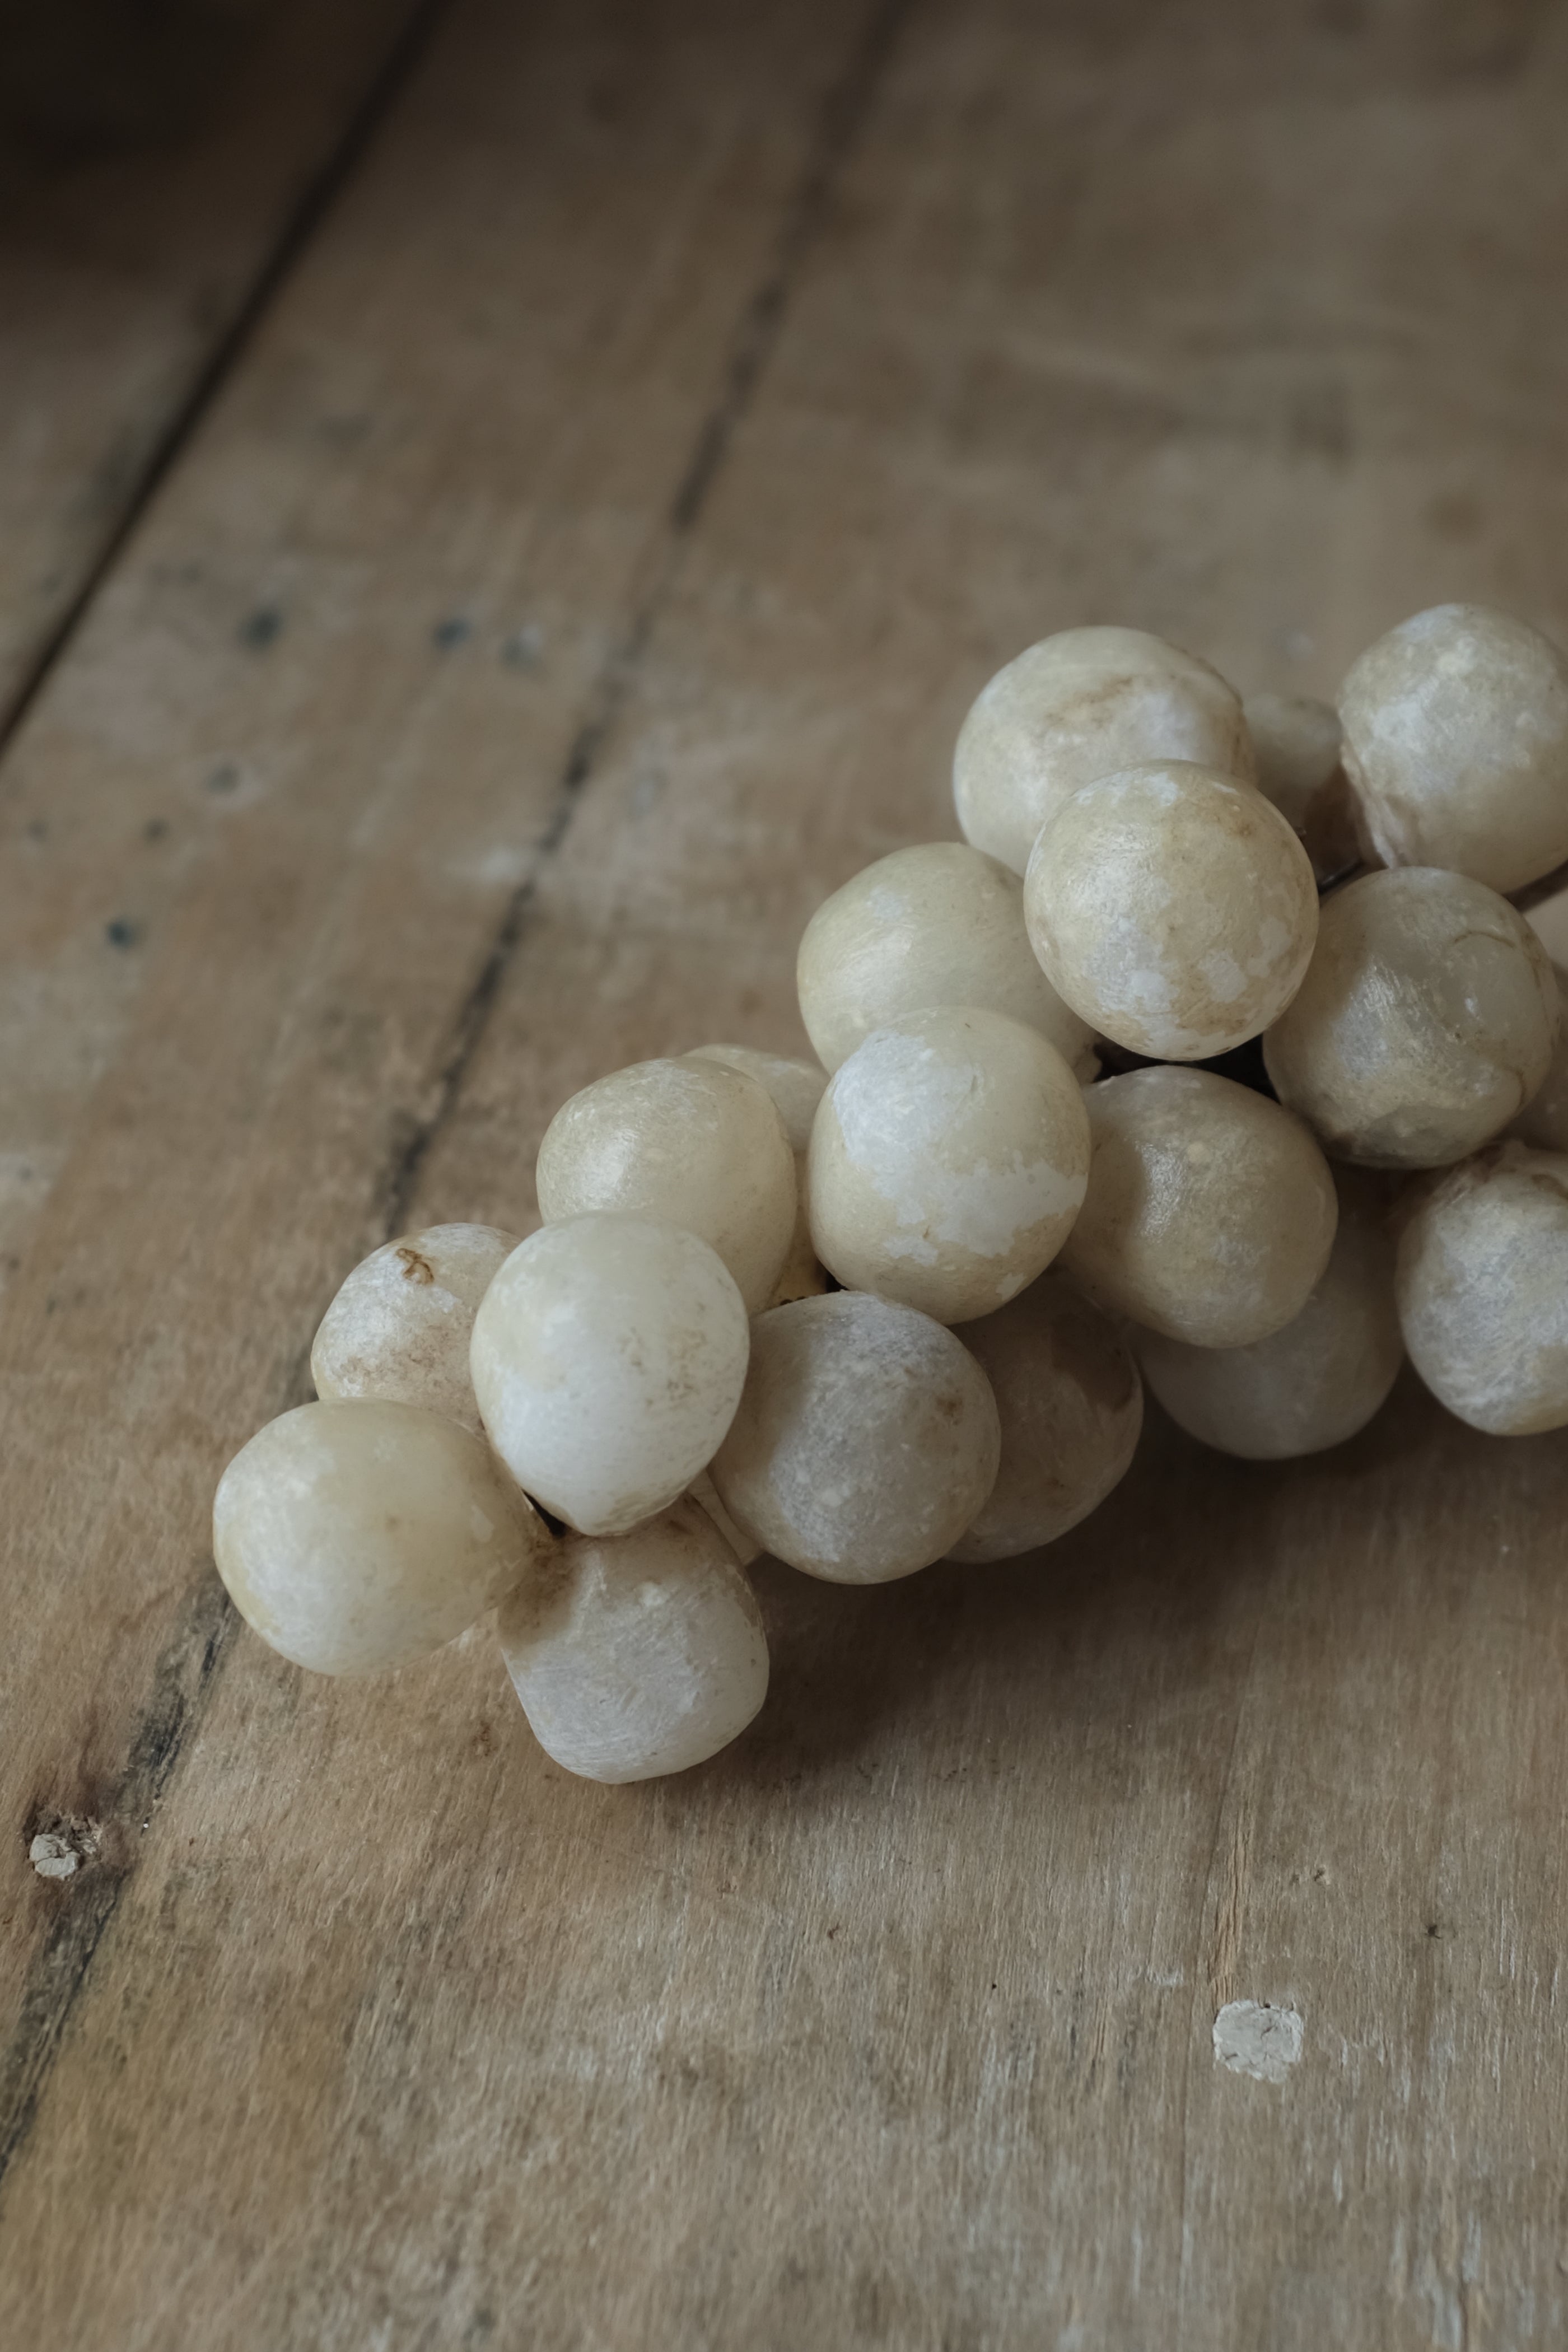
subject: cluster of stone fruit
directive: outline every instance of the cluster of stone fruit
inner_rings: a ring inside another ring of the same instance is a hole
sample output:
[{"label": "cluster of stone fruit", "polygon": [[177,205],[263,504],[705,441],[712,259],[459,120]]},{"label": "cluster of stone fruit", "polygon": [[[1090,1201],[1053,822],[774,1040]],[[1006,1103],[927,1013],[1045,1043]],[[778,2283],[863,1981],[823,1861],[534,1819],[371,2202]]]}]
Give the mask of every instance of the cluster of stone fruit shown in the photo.
[{"label": "cluster of stone fruit", "polygon": [[[1568,667],[1535,630],[1483,608],[1446,606],[1396,627],[1354,664],[1338,706],[1237,695],[1207,664],[1140,631],[1079,628],[1035,645],[984,688],[958,740],[954,789],[963,841],[900,849],[847,883],[811,919],[799,950],[800,1006],[816,1064],[726,1045],[635,1065],[584,1088],[552,1119],[537,1160],[539,1231],[443,1224],[384,1245],[351,1274],[321,1324],[311,1361],[319,1398],[263,1428],[227,1468],[216,1497],[216,1559],[240,1612],[285,1656],[326,1674],[390,1668],[436,1648],[498,1603],[501,1648],[530,1724],[552,1758],[589,1778],[627,1781],[691,1766],[737,1735],[763,1703],[769,1664],[763,1620],[744,1570],[761,1551],[834,1582],[883,1582],[944,1559],[978,1565],[1047,1544],[1096,1507],[1132,1459],[1146,1383],[1184,1429],[1234,1455],[1279,1459],[1341,1443],[1379,1410],[1405,1352],[1444,1404],[1481,1430],[1515,1434],[1568,1423],[1568,1107],[1557,973],[1510,898],[1568,859]],[[1237,1077],[1211,1065],[1261,1038],[1261,1063]]]}]

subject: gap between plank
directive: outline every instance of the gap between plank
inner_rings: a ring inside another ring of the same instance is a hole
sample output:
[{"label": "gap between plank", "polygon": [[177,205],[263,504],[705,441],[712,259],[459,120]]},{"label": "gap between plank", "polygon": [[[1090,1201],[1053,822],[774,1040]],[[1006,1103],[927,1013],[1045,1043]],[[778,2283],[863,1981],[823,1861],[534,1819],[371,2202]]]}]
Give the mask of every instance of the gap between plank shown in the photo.
[{"label": "gap between plank", "polygon": [[382,128],[450,0],[417,0],[358,103],[342,135],[307,184],[259,270],[156,441],[122,511],[88,567],[83,579],[0,710],[0,761],[18,732],[81,625],[138,526],[226,384],[268,310]]},{"label": "gap between plank", "polygon": [[[803,263],[819,232],[913,0],[878,0],[844,71],[828,93],[805,168],[788,204],[771,264],[740,312],[717,397],[701,421],[659,535],[648,583],[592,686],[535,846],[533,872],[512,892],[452,1026],[450,1043],[432,1085],[430,1110],[405,1131],[377,1188],[385,1237],[399,1231],[428,1152],[451,1115],[522,938],[542,870],[561,849],[605,743],[624,709],[689,541],[776,344]],[[423,0],[331,163],[318,178],[147,470],[135,499],[0,728],[0,753],[62,652],[129,536],[226,378],[260,317],[381,123],[447,1]],[[131,1872],[103,1863],[80,1874],[30,1964],[16,2026],[0,2064],[0,2186],[28,2137],[68,2024]],[[226,1590],[210,1570],[191,1589],[136,1721],[126,1766],[112,1791],[108,1812],[140,1836],[205,1711],[241,1622]]]},{"label": "gap between plank", "polygon": [[[130,1873],[119,1861],[103,1861],[80,1873],[29,1967],[17,2021],[0,2068],[0,2182],[27,2135],[64,2031],[103,1934],[114,1914]],[[125,1766],[110,1793],[104,1815],[132,1845],[145,1832],[182,1753],[187,1731],[199,1717],[240,1622],[223,1585],[210,1573],[187,1593],[174,1632],[156,1664],[149,1695],[138,1714]]]}]

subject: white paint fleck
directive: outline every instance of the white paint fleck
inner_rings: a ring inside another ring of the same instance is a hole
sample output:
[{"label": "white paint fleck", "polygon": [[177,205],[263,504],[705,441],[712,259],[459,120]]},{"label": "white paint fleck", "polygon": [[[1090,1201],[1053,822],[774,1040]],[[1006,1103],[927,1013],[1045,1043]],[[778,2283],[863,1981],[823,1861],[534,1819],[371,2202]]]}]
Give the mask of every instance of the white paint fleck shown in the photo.
[{"label": "white paint fleck", "polygon": [[487,888],[514,888],[526,877],[532,861],[531,852],[523,846],[499,843],[455,860],[448,868],[456,879]]},{"label": "white paint fleck", "polygon": [[1260,2081],[1279,2084],[1302,2055],[1303,2018],[1292,2009],[1241,2000],[1225,2004],[1218,2011],[1212,2029],[1215,2061],[1228,2069]]},{"label": "white paint fleck", "polygon": [[38,1875],[51,1879],[63,1879],[74,1874],[80,1865],[80,1857],[75,1847],[66,1839],[53,1833],[40,1832],[33,1838],[29,1847],[29,1859]]}]

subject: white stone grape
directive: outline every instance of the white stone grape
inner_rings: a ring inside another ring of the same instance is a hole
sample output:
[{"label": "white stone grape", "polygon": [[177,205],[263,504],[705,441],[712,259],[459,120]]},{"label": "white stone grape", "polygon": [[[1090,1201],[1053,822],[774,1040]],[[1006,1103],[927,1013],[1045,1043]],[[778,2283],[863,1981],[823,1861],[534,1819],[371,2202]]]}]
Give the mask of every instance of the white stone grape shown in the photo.
[{"label": "white stone grape", "polygon": [[1087,1199],[1061,1256],[1064,1268],[1103,1307],[1168,1336],[1208,1347],[1240,1347],[1266,1338],[1300,1312],[1328,1264],[1337,1221],[1337,1198],[1328,1166],[1307,1128],[1277,1103],[1215,1073],[1167,1065],[1141,1069],[1097,1084],[1087,1091],[1093,1153]]},{"label": "white stone grape", "polygon": [[552,1514],[584,1534],[619,1533],[673,1503],[708,1463],[730,1425],[744,1383],[749,1342],[746,1310],[735,1283],[715,1251],[685,1227],[609,1214],[590,1214],[543,1228],[519,1245],[493,1280],[476,1318],[470,1354],[475,1391],[490,1441],[519,1483]]},{"label": "white stone grape", "polygon": [[[765,1551],[822,1580],[861,1585],[1016,1556],[1058,1539],[1105,1499],[1133,1459],[1147,1388],[1203,1444],[1259,1462],[1321,1452],[1366,1426],[1409,1356],[1437,1398],[1478,1430],[1516,1435],[1568,1426],[1568,982],[1507,898],[1568,861],[1568,663],[1532,628],[1480,606],[1443,605],[1389,632],[1352,667],[1336,710],[1303,696],[1238,697],[1206,663],[1136,629],[1070,629],[1029,648],[989,682],[963,722],[953,769],[963,841],[896,849],[837,889],[807,925],[796,967],[802,1017],[822,1063],[719,1043],[612,1073],[572,1097],[546,1129],[536,1169],[542,1229],[525,1241],[487,1225],[431,1225],[378,1248],[344,1279],[317,1330],[310,1361],[321,1400],[270,1423],[229,1464],[214,1499],[214,1555],[240,1613],[285,1657],[328,1675],[393,1668],[439,1648],[494,1606],[507,1667],[538,1739],[565,1770],[611,1784],[681,1771],[714,1755],[755,1717],[769,1684],[766,1631],[744,1567]],[[1259,1037],[1277,1101],[1195,1065]],[[1328,1167],[1323,1145],[1343,1160],[1405,1172],[1394,1254],[1388,1180]],[[1097,1049],[1155,1063],[1095,1084]],[[1384,867],[1342,888],[1340,874],[1375,856]]]},{"label": "white stone grape", "polygon": [[711,1061],[737,1070],[757,1081],[769,1095],[780,1115],[792,1152],[801,1156],[807,1149],[813,1118],[827,1081],[827,1071],[810,1061],[735,1045],[715,1044],[693,1047],[685,1058]]},{"label": "white stone grape", "polygon": [[931,843],[895,851],[858,874],[823,904],[807,924],[796,962],[801,1013],[815,1048],[831,1073],[874,1031],[907,1013],[944,1006],[973,1006],[1002,1013],[1033,1027],[1056,1046],[1081,1078],[1095,1075],[1092,1030],[1058,996],[1041,970],[1027,938],[1020,880],[1007,866],[964,844]]},{"label": "white stone grape", "polygon": [[1279,807],[1300,836],[1315,797],[1331,782],[1341,766],[1342,733],[1338,714],[1332,705],[1310,697],[1261,693],[1246,698],[1243,708],[1256,758],[1258,788]]},{"label": "white stone grape", "polygon": [[1406,1348],[1420,1377],[1452,1413],[1483,1432],[1500,1435],[1525,1435],[1568,1425],[1568,1157],[1512,1143],[1494,1146],[1432,1181],[1416,1199],[1399,1239],[1396,1276],[1398,1307]]},{"label": "white stone grape", "polygon": [[1342,1212],[1330,1264],[1300,1313],[1277,1331],[1252,1345],[1237,1348],[1197,1347],[1148,1331],[1138,1335],[1138,1354],[1147,1383],[1172,1419],[1203,1444],[1244,1459],[1272,1460],[1309,1454],[1337,1445],[1359,1432],[1380,1411],[1397,1376],[1405,1354],[1394,1296],[1394,1246],[1373,1221]]},{"label": "white stone grape", "polygon": [[1318,898],[1311,863],[1288,822],[1259,793],[1215,771],[1188,763],[1163,762],[1101,777],[1060,803],[1040,830],[1025,882],[1025,907],[1030,940],[1046,975],[1063,998],[1100,1033],[1131,1051],[1168,1060],[1194,1061],[1221,1055],[1257,1034],[1288,1005],[1308,968],[1318,928]]},{"label": "white stone grape", "polygon": [[1445,867],[1467,874],[1504,894],[1522,887],[1568,860],[1568,664],[1548,640],[1529,625],[1481,605],[1447,604],[1415,615],[1377,640],[1352,667],[1339,696],[1346,765],[1372,844],[1385,865]]},{"label": "white stone grape", "polygon": [[493,1276],[518,1243],[518,1236],[485,1224],[454,1223],[426,1228],[379,1247],[349,1274],[326,1312],[313,1342],[310,1372],[321,1400],[385,1399],[443,1412],[478,1433],[481,1424],[469,1378],[469,1345],[474,1316]]},{"label": "white stone grape", "polygon": [[240,1614],[282,1655],[312,1671],[329,1675],[363,1675],[405,1664],[453,1639],[545,1562],[552,1543],[548,1528],[478,1438],[448,1417],[399,1402],[312,1402],[287,1412],[260,1430],[232,1461],[220,1482],[214,1505],[214,1558]]},{"label": "white stone grape", "polygon": [[637,1064],[591,1084],[568,1100],[549,1125],[540,1148],[536,1173],[540,1210],[547,1224],[596,1211],[616,1213],[683,1225],[710,1244],[730,1269],[752,1311],[766,1306],[788,1258],[796,1223],[798,1193],[794,1160],[781,1117],[766,1089],[753,1076],[712,1060],[665,1058]]},{"label": "white stone grape", "polygon": [[1305,1118],[1334,1156],[1374,1168],[1427,1168],[1452,1163],[1491,1139],[1536,1092],[1550,1067],[1559,1019],[1557,987],[1544,950],[1525,919],[1491,888],[1459,873],[1408,866],[1365,876],[1325,901],[1314,959],[1298,995],[1264,1037],[1265,1064],[1280,1099]]},{"label": "white stone grape", "polygon": [[1089,1135],[1081,1090],[1059,1053],[1034,1030],[994,1012],[946,1007],[906,1015],[870,1034],[834,1075],[817,1114],[808,1159],[807,1192],[811,1231],[819,1259],[846,1287],[873,1291],[951,1323],[992,1312],[1037,1276],[1062,1245],[1084,1196]]},{"label": "white stone grape", "polygon": [[913,1309],[861,1293],[845,1291],[782,1307],[756,1319],[752,1361],[742,1405],[710,1472],[726,1511],[761,1548],[808,1574],[834,1582],[875,1583],[907,1576],[940,1559],[973,1521],[994,1482],[1001,1455],[997,1407],[980,1366],[951,1330]]},{"label": "white stone grape", "polygon": [[825,1070],[814,1063],[742,1046],[721,1044],[692,1048],[690,1058],[717,1061],[753,1077],[769,1094],[780,1114],[795,1160],[797,1198],[795,1219],[789,1252],[766,1304],[773,1306],[826,1290],[826,1277],[812,1244],[805,1202],[805,1156],[815,1114],[828,1078]]},{"label": "white stone grape", "polygon": [[548,1573],[521,1586],[500,1612],[497,1630],[507,1667],[532,1731],[548,1754],[566,1770],[595,1781],[620,1784],[687,1770],[726,1747],[754,1718],[766,1695],[770,1663],[762,1616],[750,1586],[712,1524],[689,1499],[619,1535],[571,1537],[561,1543]]},{"label": "white stone grape", "polygon": [[989,680],[963,721],[954,759],[954,796],[960,826],[970,844],[1023,874],[1041,824],[1063,799],[1097,777],[1153,761],[1191,761],[1249,782],[1256,776],[1253,752],[1238,696],[1209,665],[1148,632],[1097,625],[1061,632],[1027,649]]},{"label": "white stone grape", "polygon": [[1133,1458],[1142,1421],[1142,1393],[1136,1361],[1115,1324],[1054,1268],[998,1312],[964,1328],[964,1342],[987,1377],[997,1404],[1001,1432],[1001,1460],[996,1482],[978,1514],[947,1556],[957,1563],[978,1563],[1013,1557],[1056,1540],[1095,1509],[1122,1477]]}]

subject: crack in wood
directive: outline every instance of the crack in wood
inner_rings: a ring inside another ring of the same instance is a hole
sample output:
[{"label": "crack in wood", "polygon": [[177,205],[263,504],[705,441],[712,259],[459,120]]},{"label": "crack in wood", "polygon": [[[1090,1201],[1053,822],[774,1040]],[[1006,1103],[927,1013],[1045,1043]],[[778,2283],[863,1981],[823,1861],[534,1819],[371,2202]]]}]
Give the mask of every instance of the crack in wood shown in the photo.
[{"label": "crack in wood", "polygon": [[137,528],[230,380],[265,316],[392,111],[449,0],[416,0],[372,79],[342,135],[308,183],[257,274],[156,442],[75,593],[25,670],[9,700],[0,708],[0,760],[18,732],[78,633]]},{"label": "crack in wood", "polygon": [[[427,1115],[410,1126],[379,1187],[384,1236],[398,1233],[427,1154],[451,1115],[525,928],[540,872],[565,841],[576,807],[626,701],[692,536],[777,341],[803,263],[817,236],[913,0],[879,0],[826,101],[769,266],[739,316],[718,396],[703,418],[668,509],[647,585],[591,689],[535,851],[535,869],[512,893],[456,1020]],[[0,724],[0,756],[71,639],[139,520],[235,367],[251,334],[374,135],[423,48],[447,0],[422,0],[332,157],[318,176],[145,471],[134,499]],[[79,1875],[29,1968],[16,2025],[0,2064],[0,2187],[28,2136],[68,2024],[132,1869],[105,1864]],[[226,1591],[211,1570],[188,1593],[177,1630],[162,1655],[106,1811],[137,1832],[147,1824],[210,1700],[241,1622]]]},{"label": "crack in wood", "polygon": [[[0,2183],[26,2137],[71,2011],[133,1866],[110,1857],[75,1874],[58,1898],[59,1907],[29,1966],[16,2023],[0,2064]],[[188,1591],[174,1633],[156,1663],[150,1694],[139,1715],[123,1769],[102,1806],[104,1815],[134,1840],[148,1825],[220,1672],[241,1621],[226,1590],[209,1571]]]}]

